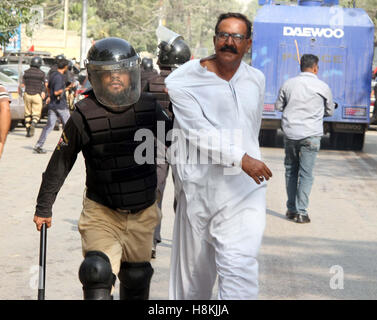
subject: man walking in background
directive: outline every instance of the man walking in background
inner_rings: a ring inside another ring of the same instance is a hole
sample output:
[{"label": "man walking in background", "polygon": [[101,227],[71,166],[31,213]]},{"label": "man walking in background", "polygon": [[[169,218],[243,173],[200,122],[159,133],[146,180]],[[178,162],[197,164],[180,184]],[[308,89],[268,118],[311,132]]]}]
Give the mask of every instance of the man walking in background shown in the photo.
[{"label": "man walking in background", "polygon": [[301,73],[297,77],[287,80],[280,89],[277,100],[275,104],[276,109],[283,112],[282,119],[282,129],[284,133],[285,155],[285,169],[286,189],[288,198],[286,215],[287,219],[292,220],[298,223],[309,223],[310,219],[307,210],[311,189],[313,182],[313,171],[315,160],[320,149],[320,143],[323,132],[323,116],[332,116],[334,109],[334,105],[330,88],[326,83],[318,79],[318,64],[319,60],[317,56],[310,54],[304,54],[301,59],[300,64]]},{"label": "man walking in background", "polygon": [[64,74],[68,68],[68,60],[63,59],[58,62],[57,72],[52,74],[48,84],[48,89],[50,100],[48,107],[48,118],[46,126],[44,127],[38,140],[33,150],[37,153],[46,153],[46,150],[42,148],[46,140],[48,135],[54,127],[58,117],[62,119],[64,127],[70,116],[70,115],[67,103],[65,91],[69,90],[69,87],[65,87],[65,81]]},{"label": "man walking in background", "polygon": [[40,68],[42,64],[42,59],[39,57],[32,57],[30,64],[30,68],[24,72],[22,83],[25,88],[25,92],[23,97],[25,105],[25,117],[26,137],[32,137],[34,134],[36,124],[39,122],[41,115],[43,105],[43,101],[45,97],[46,85],[46,76],[44,72]]}]

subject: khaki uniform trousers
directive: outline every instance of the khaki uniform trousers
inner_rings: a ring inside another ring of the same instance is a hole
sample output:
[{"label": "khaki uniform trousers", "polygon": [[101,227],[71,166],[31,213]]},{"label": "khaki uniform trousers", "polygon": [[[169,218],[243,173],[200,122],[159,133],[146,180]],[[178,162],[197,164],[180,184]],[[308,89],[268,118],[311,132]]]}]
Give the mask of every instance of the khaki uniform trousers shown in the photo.
[{"label": "khaki uniform trousers", "polygon": [[25,92],[23,96],[24,102],[25,103],[24,114],[25,124],[26,128],[30,128],[32,121],[35,125],[39,122],[41,115],[43,105],[43,101],[41,95],[39,94],[30,95]]},{"label": "khaki uniform trousers", "polygon": [[78,226],[81,235],[83,256],[89,251],[100,251],[106,254],[110,260],[112,271],[115,275],[118,275],[121,263],[125,261],[130,262],[150,262],[154,229],[160,223],[161,217],[161,211],[159,210],[156,202],[151,206],[137,213],[120,213],[96,202],[84,196],[83,204],[83,208]]}]

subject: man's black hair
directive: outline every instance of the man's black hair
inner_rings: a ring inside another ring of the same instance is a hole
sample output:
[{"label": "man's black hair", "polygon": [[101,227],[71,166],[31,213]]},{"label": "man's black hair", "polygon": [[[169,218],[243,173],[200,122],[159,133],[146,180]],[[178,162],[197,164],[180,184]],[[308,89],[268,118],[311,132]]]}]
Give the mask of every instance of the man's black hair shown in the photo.
[{"label": "man's black hair", "polygon": [[319,59],[316,55],[310,54],[305,54],[301,57],[300,64],[300,68],[301,72],[302,72],[309,68],[313,68],[316,65],[318,65]]},{"label": "man's black hair", "polygon": [[66,65],[67,67],[69,63],[67,59],[62,59],[58,61],[57,64],[58,69],[63,69]]},{"label": "man's black hair", "polygon": [[224,13],[219,15],[215,28],[215,33],[216,35],[219,31],[218,29],[220,22],[228,18],[236,18],[244,21],[246,25],[247,29],[246,36],[247,39],[251,38],[251,30],[252,24],[250,20],[244,15],[240,13],[236,13],[228,12],[229,13]]}]

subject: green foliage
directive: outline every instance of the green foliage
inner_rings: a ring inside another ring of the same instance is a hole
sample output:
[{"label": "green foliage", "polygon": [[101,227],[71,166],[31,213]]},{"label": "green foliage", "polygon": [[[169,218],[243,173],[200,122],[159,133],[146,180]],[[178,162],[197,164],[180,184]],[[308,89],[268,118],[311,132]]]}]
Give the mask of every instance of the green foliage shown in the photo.
[{"label": "green foliage", "polygon": [[99,24],[96,31],[101,37],[114,36],[128,40],[133,45],[137,51],[154,51],[156,44],[155,30],[158,25],[159,2],[152,0],[97,0],[97,16],[103,20],[101,21],[107,21]]},{"label": "green foliage", "polygon": [[4,45],[8,43],[9,39],[11,38],[15,31],[21,23],[27,23],[32,19],[32,14],[30,8],[34,5],[40,4],[44,0],[0,0],[0,43]]},{"label": "green foliage", "polygon": [[107,23],[100,23],[97,27],[97,32],[101,31],[104,36],[117,36],[126,39],[131,42],[137,51],[146,51],[155,53],[157,49],[157,38],[155,32],[160,23],[177,33],[183,36],[191,48],[204,48],[209,52],[213,49],[212,38],[217,18],[220,13],[231,11],[240,11],[241,5],[239,1],[233,0],[162,0],[158,1],[154,0],[97,0],[97,16]]}]

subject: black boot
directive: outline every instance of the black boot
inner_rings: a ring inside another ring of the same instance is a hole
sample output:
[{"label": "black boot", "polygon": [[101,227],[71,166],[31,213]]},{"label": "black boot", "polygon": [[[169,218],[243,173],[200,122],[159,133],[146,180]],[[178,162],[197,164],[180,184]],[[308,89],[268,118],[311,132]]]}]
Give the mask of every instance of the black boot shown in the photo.
[{"label": "black boot", "polygon": [[154,270],[149,262],[131,263],[127,262],[123,262],[121,265],[120,271],[118,275],[120,282],[120,300],[148,300],[149,296],[150,283]]},{"label": "black boot", "polygon": [[34,136],[35,128],[35,123],[32,122],[30,127],[29,128],[29,137],[30,137]]},{"label": "black boot", "polygon": [[30,137],[30,127],[26,127],[26,137]]}]

